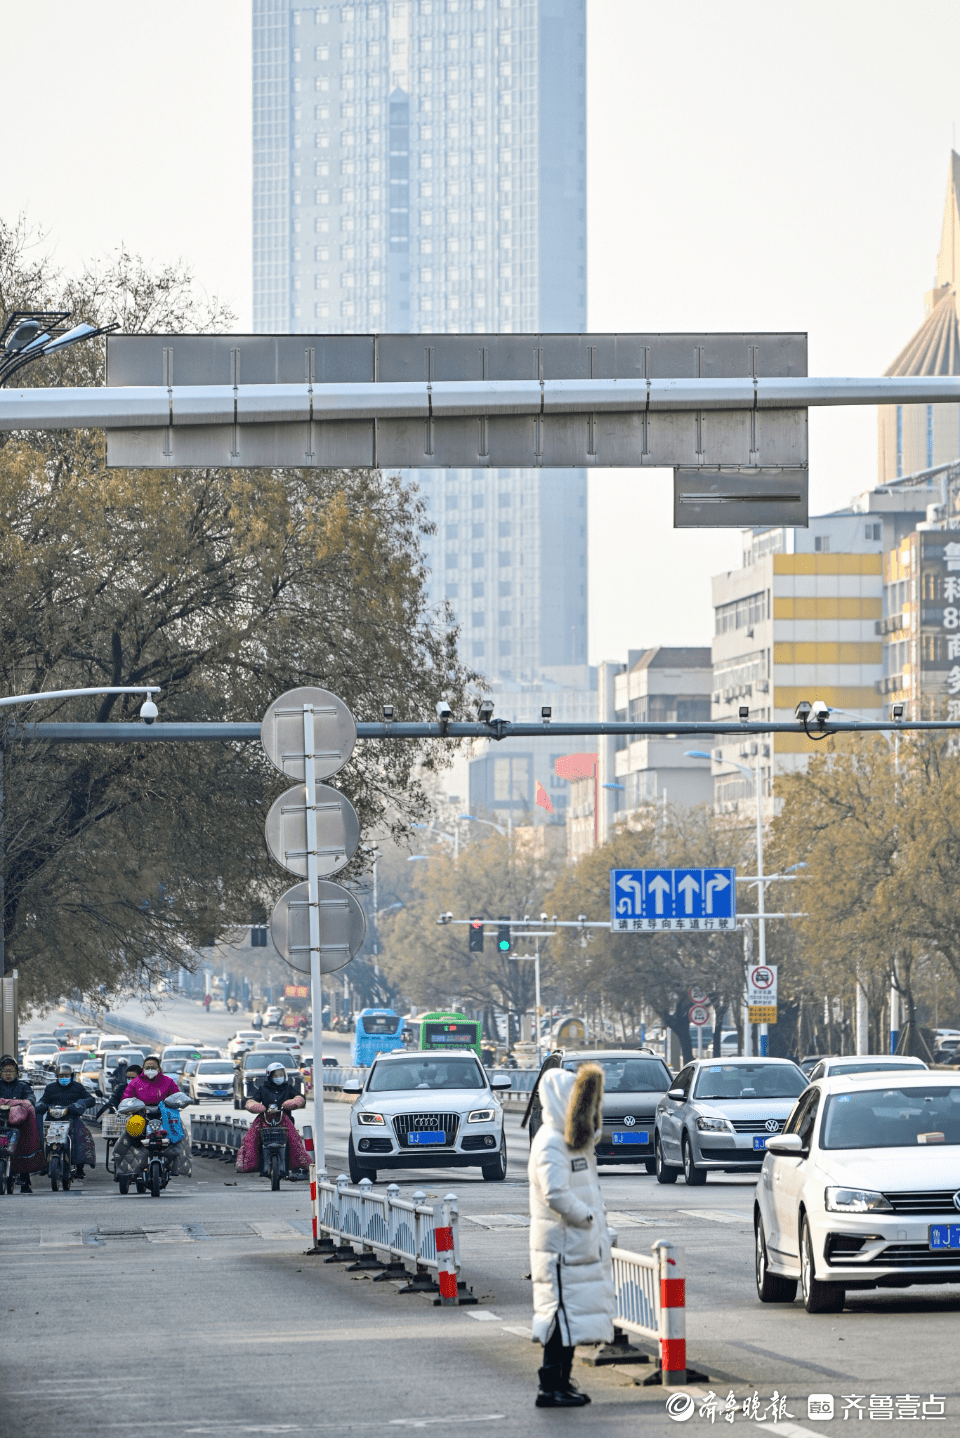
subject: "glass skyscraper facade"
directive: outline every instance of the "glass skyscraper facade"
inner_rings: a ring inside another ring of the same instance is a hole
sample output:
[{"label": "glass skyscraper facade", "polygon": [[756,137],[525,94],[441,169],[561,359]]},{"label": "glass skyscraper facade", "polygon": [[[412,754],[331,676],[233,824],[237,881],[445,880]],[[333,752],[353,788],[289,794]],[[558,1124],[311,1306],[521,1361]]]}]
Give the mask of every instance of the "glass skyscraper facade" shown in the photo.
[{"label": "glass skyscraper facade", "polygon": [[[253,0],[254,322],[257,332],[327,333],[583,331],[586,319],[585,132],[585,0],[337,0],[314,6],[292,0]],[[450,600],[462,628],[463,656],[491,679],[537,684],[547,671],[586,661],[587,577],[586,475],[581,471],[418,471],[415,476],[437,527],[427,547],[433,601]]]}]

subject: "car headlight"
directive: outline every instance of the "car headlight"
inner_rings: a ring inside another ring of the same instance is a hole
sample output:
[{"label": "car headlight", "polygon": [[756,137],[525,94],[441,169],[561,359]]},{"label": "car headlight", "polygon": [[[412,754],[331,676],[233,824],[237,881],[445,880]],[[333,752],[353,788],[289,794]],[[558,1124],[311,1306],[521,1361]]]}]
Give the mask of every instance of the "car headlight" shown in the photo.
[{"label": "car headlight", "polygon": [[469,1113],[467,1123],[491,1122],[495,1120],[496,1112],[493,1108],[475,1110]]},{"label": "car headlight", "polygon": [[381,1114],[367,1111],[362,1111],[357,1116],[359,1125],[383,1125],[385,1121]]},{"label": "car headlight", "polygon": [[828,1211],[861,1213],[881,1210],[892,1211],[892,1206],[881,1192],[841,1187],[826,1187],[825,1192],[825,1207]]},{"label": "car headlight", "polygon": [[704,1117],[702,1116],[697,1118],[696,1125],[699,1131],[715,1132],[719,1131],[726,1132],[730,1131],[731,1126],[728,1120],[724,1118],[712,1117]]}]

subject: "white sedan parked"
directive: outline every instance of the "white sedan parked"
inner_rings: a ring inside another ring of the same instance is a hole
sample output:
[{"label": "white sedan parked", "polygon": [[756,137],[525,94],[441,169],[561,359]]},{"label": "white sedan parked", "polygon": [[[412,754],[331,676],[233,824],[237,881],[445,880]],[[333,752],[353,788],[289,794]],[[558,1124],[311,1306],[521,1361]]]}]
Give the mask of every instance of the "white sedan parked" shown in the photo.
[{"label": "white sedan parked", "polygon": [[960,1074],[902,1071],[824,1078],[803,1091],[781,1135],[769,1138],[754,1209],[757,1291],[762,1302],[793,1302],[799,1280],[808,1313],[841,1311],[848,1290],[960,1283]]}]

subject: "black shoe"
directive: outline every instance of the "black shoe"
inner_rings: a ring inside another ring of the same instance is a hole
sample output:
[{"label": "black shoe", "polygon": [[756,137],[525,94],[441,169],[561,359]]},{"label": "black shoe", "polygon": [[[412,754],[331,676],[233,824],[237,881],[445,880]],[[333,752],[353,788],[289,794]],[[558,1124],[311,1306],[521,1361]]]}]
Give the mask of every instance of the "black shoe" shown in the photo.
[{"label": "black shoe", "polygon": [[589,1398],[584,1394],[577,1392],[561,1390],[546,1390],[540,1387],[534,1404],[539,1408],[556,1408],[581,1407],[590,1402]]},{"label": "black shoe", "polygon": [[73,1177],[79,1179],[85,1179],[85,1171],[83,1165],[79,1165],[74,1170]]},{"label": "black shoe", "polygon": [[21,1182],[20,1187],[20,1194],[32,1194],[33,1192],[32,1186],[29,1177]]},{"label": "black shoe", "polygon": [[590,1396],[581,1391],[573,1380],[568,1377],[563,1384],[563,1391],[570,1395],[575,1396],[583,1406],[591,1402]]}]

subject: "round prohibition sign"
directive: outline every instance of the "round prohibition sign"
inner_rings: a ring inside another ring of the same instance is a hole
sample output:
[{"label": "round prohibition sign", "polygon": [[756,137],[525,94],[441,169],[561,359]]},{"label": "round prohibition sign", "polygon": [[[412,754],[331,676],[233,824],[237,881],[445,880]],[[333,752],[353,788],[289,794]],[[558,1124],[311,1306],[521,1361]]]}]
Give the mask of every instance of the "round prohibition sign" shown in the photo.
[{"label": "round prohibition sign", "polygon": [[750,981],[753,988],[758,991],[768,990],[772,987],[775,981],[775,977],[771,968],[766,966],[757,966],[750,971]]},{"label": "round prohibition sign", "polygon": [[694,1005],[690,1008],[689,1017],[691,1023],[696,1026],[703,1026],[708,1022],[709,1016],[709,1011],[707,1007],[699,1003]]}]

